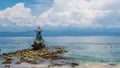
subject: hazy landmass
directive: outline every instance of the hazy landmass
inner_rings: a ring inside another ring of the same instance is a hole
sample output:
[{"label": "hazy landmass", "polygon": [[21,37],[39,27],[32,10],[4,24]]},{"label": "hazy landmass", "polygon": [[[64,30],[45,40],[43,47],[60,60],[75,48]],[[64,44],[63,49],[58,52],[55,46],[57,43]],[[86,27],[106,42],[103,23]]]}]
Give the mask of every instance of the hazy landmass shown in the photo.
[{"label": "hazy landmass", "polygon": [[[120,34],[120,30],[118,29],[80,29],[82,30],[78,29],[63,29],[65,30],[61,29],[49,29],[51,30],[46,29],[48,30],[43,30],[42,35],[45,36],[119,36]],[[34,30],[29,30],[27,31],[16,32],[8,31],[4,31],[0,32],[0,36],[35,36],[35,34]]]}]

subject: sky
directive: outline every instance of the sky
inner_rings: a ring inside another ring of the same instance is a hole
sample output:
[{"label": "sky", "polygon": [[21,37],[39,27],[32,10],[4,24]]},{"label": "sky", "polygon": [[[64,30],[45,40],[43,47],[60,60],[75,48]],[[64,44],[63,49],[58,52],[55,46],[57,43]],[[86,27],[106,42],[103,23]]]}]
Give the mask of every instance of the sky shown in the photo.
[{"label": "sky", "polygon": [[21,31],[30,30],[35,28],[38,26],[39,26],[43,29],[61,29],[61,27],[64,31],[64,27],[66,29],[87,29],[119,29],[120,27],[120,0],[0,0],[0,31]]}]

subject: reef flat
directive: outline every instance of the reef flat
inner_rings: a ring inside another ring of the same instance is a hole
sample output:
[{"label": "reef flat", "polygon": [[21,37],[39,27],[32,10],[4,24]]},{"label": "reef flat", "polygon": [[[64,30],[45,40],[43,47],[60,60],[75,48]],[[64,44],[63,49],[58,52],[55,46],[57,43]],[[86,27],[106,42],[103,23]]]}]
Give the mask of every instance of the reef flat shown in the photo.
[{"label": "reef flat", "polygon": [[52,60],[63,59],[64,57],[59,54],[61,54],[66,53],[64,52],[68,52],[67,51],[61,48],[62,49],[56,49],[53,51],[48,51],[48,49],[44,48],[45,49],[37,50],[27,49],[16,51],[17,52],[5,53],[3,54],[2,57],[5,61],[2,63],[12,63],[13,57],[15,57],[21,60],[21,62],[29,62],[27,63],[31,62],[24,59],[48,59]]}]

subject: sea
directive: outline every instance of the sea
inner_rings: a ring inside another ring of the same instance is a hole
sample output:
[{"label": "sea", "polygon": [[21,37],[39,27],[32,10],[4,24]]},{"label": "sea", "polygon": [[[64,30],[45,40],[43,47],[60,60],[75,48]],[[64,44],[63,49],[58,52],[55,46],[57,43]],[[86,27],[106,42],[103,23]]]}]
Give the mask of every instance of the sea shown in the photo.
[{"label": "sea", "polygon": [[[74,62],[87,63],[85,62],[101,63],[109,63],[120,64],[120,36],[49,36],[47,37],[43,37],[43,38],[45,42],[47,47],[56,46],[62,47],[66,49],[67,50],[69,51],[63,55],[66,57],[69,57]],[[32,43],[35,39],[35,37],[0,37],[0,54],[12,52],[19,50],[25,49],[27,48],[31,48],[31,45]]]}]

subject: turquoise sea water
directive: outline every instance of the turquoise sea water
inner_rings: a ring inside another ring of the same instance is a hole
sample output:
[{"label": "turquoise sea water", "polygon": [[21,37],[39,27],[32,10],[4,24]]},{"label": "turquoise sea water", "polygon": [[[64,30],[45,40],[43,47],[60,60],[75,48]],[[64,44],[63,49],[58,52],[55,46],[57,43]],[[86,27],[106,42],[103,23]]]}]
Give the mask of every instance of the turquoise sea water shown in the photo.
[{"label": "turquoise sea water", "polygon": [[[120,63],[120,36],[55,36],[51,37],[43,37],[48,47],[53,46],[60,46],[66,48],[68,51],[69,52],[64,55],[65,56],[72,59],[73,61],[82,62],[98,62],[115,63]],[[31,48],[31,45],[35,38],[36,37],[0,37],[0,43],[1,53],[6,53],[19,50],[27,48]]]}]

